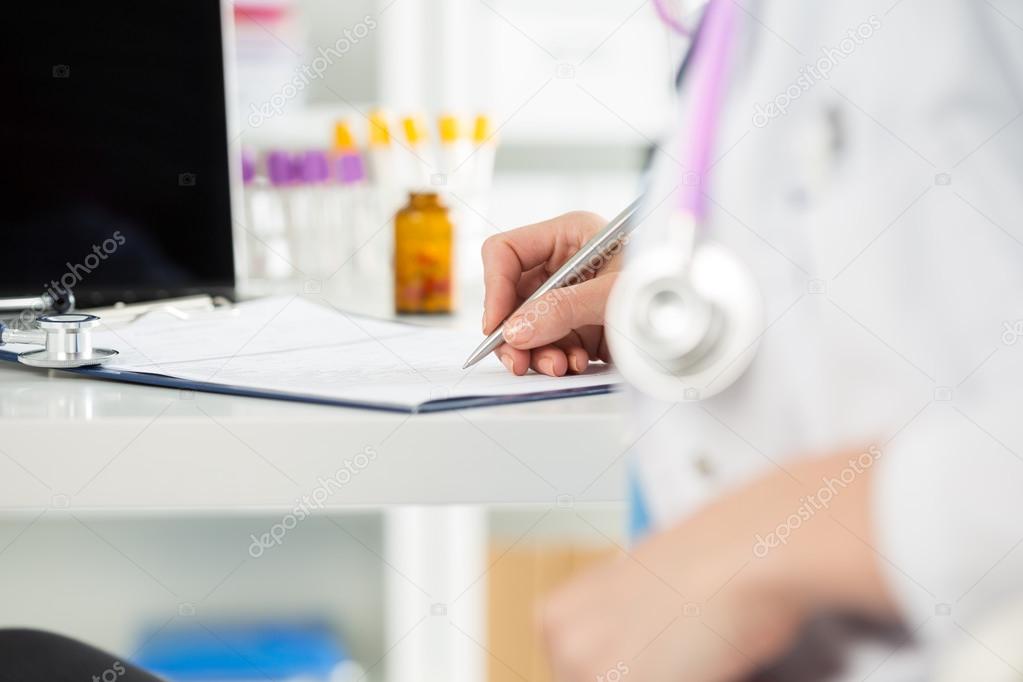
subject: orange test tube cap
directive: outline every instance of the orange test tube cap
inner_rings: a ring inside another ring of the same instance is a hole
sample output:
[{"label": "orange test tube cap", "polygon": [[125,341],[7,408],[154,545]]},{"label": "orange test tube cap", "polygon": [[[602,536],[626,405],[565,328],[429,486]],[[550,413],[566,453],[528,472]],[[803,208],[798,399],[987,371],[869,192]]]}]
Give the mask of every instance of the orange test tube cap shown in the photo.
[{"label": "orange test tube cap", "polygon": [[402,121],[403,127],[407,141],[413,145],[417,145],[426,141],[427,138],[425,126],[419,116],[405,116]]},{"label": "orange test tube cap", "polygon": [[378,146],[386,146],[390,144],[391,140],[391,136],[388,118],[385,112],[380,110],[375,110],[369,114],[369,141],[371,145]]},{"label": "orange test tube cap", "polygon": [[350,127],[347,121],[342,120],[336,123],[334,129],[334,149],[344,151],[351,151],[356,149],[356,143]]},{"label": "orange test tube cap", "polygon": [[493,127],[490,117],[484,114],[478,114],[475,119],[473,133],[473,141],[477,144],[481,144],[492,138],[496,132]]},{"label": "orange test tube cap", "polygon": [[449,114],[440,116],[438,124],[441,142],[450,143],[456,142],[462,136],[460,122],[457,116]]}]

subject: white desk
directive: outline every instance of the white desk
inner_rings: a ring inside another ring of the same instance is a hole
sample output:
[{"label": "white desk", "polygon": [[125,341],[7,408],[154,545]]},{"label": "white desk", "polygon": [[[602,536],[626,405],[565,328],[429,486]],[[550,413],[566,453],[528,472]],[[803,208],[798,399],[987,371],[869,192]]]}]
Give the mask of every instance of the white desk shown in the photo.
[{"label": "white desk", "polygon": [[622,395],[595,396],[426,415],[409,415],[189,392],[95,380],[58,372],[46,372],[0,362],[0,510],[23,510],[63,505],[80,510],[146,510],[287,509],[364,448],[372,448],[377,456],[325,502],[329,508],[399,504],[466,503],[553,503],[557,500],[610,501],[621,499],[625,436]]},{"label": "white desk", "polygon": [[[537,504],[551,508],[587,502],[614,502],[623,498],[626,440],[624,395],[617,394],[416,416],[191,392],[103,381],[0,362],[0,515],[33,519],[41,513],[107,516],[268,512],[283,519],[302,497],[323,489],[321,478],[330,477],[368,446],[376,456],[342,486],[332,487],[321,511],[397,505],[455,505],[413,510],[398,507],[385,515],[384,565],[399,569],[384,572],[386,647],[401,640],[402,646],[387,655],[387,679],[405,682],[427,671],[456,682],[476,682],[483,678],[485,653],[466,636],[485,638],[485,590],[465,591],[485,573],[486,522],[482,508],[465,504]],[[445,618],[426,618],[438,608],[444,609]]]}]

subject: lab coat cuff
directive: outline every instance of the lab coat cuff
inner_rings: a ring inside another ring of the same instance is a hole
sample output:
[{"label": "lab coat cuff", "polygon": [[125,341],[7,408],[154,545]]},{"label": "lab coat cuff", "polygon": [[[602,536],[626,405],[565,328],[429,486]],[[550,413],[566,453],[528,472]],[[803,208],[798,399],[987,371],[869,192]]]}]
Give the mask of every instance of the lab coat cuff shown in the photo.
[{"label": "lab coat cuff", "polygon": [[1020,594],[1019,577],[1023,572],[1023,461],[978,421],[953,405],[932,404],[885,447],[874,478],[873,503],[876,557],[913,639],[921,642],[960,637],[1009,596]]}]

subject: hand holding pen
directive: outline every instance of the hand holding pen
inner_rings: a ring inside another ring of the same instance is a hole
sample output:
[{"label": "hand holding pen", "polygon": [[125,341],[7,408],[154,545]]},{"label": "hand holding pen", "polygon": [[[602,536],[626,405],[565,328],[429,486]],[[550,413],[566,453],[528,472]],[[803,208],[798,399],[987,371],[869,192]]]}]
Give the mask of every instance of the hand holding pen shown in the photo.
[{"label": "hand holding pen", "polygon": [[466,363],[467,368],[493,350],[510,372],[520,376],[530,369],[552,376],[584,372],[591,361],[610,361],[603,325],[607,299],[621,264],[620,252],[631,226],[627,224],[638,205],[638,199],[610,223],[592,213],[576,212],[493,236],[483,246],[485,291],[483,334],[491,334]]}]

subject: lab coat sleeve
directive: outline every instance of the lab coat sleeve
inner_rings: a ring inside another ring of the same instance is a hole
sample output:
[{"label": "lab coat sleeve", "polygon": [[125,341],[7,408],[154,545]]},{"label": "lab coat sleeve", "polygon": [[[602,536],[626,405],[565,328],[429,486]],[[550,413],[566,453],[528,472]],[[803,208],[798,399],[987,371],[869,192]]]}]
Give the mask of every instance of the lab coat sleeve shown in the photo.
[{"label": "lab coat sleeve", "polygon": [[[1017,400],[987,400],[986,406],[956,400],[932,403],[888,444],[875,472],[873,494],[875,553],[915,641],[932,645],[968,638],[980,643],[983,622],[1011,603],[1023,603],[1023,462],[1020,454]],[[994,651],[994,645],[980,644]]]}]

